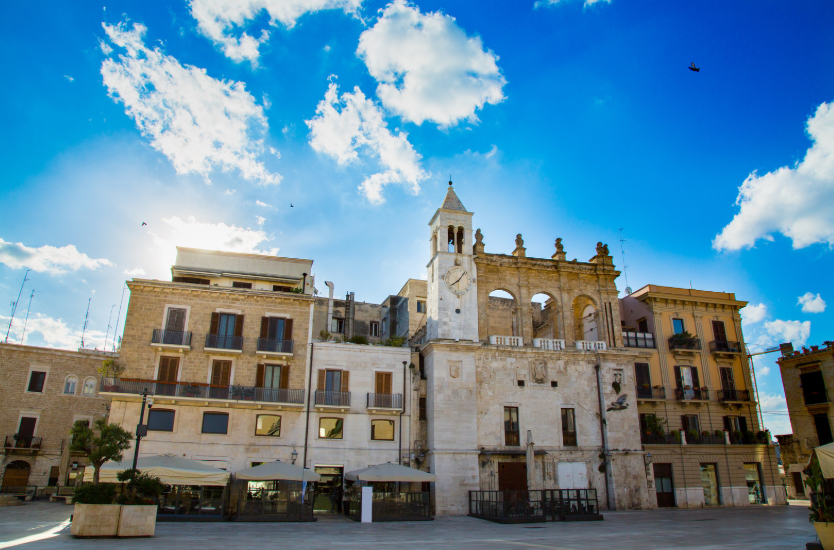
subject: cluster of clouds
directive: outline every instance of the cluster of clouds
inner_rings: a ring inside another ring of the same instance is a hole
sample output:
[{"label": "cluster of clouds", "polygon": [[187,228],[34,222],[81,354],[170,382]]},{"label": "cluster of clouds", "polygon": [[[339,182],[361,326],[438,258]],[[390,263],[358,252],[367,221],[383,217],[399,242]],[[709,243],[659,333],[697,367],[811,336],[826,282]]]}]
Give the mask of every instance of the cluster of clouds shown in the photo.
[{"label": "cluster of clouds", "polygon": [[800,249],[818,243],[826,243],[830,248],[834,247],[834,138],[834,106],[830,103],[822,103],[807,121],[807,133],[813,144],[806,152],[804,158],[792,167],[786,166],[760,176],[755,172],[751,173],[741,185],[736,202],[740,210],[728,225],[724,227],[712,243],[716,250],[736,250],[753,247],[758,240],[774,241],[774,233],[779,233],[791,239],[793,248]]},{"label": "cluster of clouds", "polygon": [[[109,337],[114,337],[97,330],[88,329],[84,332],[81,327],[72,327],[60,318],[56,319],[39,313],[30,314],[24,325],[24,320],[16,317],[10,330],[9,343],[17,343],[30,344],[53,348],[66,349],[75,349],[80,348],[83,334],[84,348],[95,349],[103,349],[107,338],[107,349],[112,349]],[[10,317],[0,315],[0,326],[6,327],[11,320]]]},{"label": "cluster of clouds", "polygon": [[95,270],[101,267],[115,265],[107,259],[94,259],[81,252],[73,245],[67,245],[63,247],[57,247],[46,245],[39,247],[29,247],[20,242],[16,243],[7,242],[0,238],[0,262],[14,269],[25,268],[35,271],[57,275],[63,274],[69,271],[76,271],[80,269],[88,269]]},{"label": "cluster of clouds", "polygon": [[[811,332],[811,321],[787,320],[777,320],[765,321],[769,312],[765,303],[747,305],[742,312],[745,329],[751,329],[751,342],[756,346],[763,349],[787,342],[800,346],[806,345]],[[819,293],[808,292],[798,298],[797,303],[803,313],[823,313],[826,308],[826,303]],[[765,367],[761,374],[769,374],[769,368]]]}]

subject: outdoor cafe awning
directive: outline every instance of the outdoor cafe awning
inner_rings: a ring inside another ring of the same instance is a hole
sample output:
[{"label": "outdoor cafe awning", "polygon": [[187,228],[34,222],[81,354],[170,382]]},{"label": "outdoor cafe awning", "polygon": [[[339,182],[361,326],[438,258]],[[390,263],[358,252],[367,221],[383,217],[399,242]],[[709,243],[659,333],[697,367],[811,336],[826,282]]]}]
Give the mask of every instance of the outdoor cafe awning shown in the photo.
[{"label": "outdoor cafe awning", "polygon": [[345,474],[345,479],[353,481],[382,482],[432,482],[436,480],[436,475],[408,467],[391,463],[385,463],[349,472]]},{"label": "outdoor cafe awning", "polygon": [[830,443],[816,448],[812,450],[816,455],[819,461],[820,467],[822,474],[825,479],[830,479],[834,478],[834,443]]},{"label": "outdoor cafe awning", "polygon": [[[164,483],[168,485],[186,485],[225,486],[228,482],[230,474],[223,470],[195,461],[180,457],[152,455],[154,456],[139,456],[137,463],[137,468],[140,472],[157,477]],[[120,483],[116,477],[119,472],[132,468],[132,458],[117,462],[107,462],[100,468],[100,482],[111,483]],[[92,482],[94,473],[92,467],[87,467],[84,473],[84,482]]]},{"label": "outdoor cafe awning", "polygon": [[303,469],[299,466],[282,462],[277,461],[266,463],[254,467],[241,470],[235,473],[235,478],[239,480],[258,481],[271,481],[275,480],[298,481],[319,481],[321,476],[318,474],[308,469]]}]

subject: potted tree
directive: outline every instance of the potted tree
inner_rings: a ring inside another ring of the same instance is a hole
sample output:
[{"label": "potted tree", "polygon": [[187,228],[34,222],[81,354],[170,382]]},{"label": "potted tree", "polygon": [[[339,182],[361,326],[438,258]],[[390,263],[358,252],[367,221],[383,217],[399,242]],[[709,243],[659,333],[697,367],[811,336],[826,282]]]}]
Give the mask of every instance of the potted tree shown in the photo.
[{"label": "potted tree", "polygon": [[158,506],[157,501],[165,486],[159,478],[131,469],[119,473],[117,479],[126,484],[122,493],[117,499],[117,503],[122,505],[118,533],[118,537],[149,537],[154,535],[156,518]]},{"label": "potted tree", "polygon": [[109,358],[104,360],[101,367],[99,367],[98,371],[102,378],[103,391],[118,391],[119,387],[116,383],[116,379],[125,371],[125,367],[119,364],[117,360],[113,358]]},{"label": "potted tree", "polygon": [[117,536],[121,507],[117,504],[112,504],[115,490],[112,485],[99,483],[100,468],[107,461],[121,461],[123,452],[129,448],[134,435],[115,424],[108,424],[104,418],[99,418],[91,428],[87,422],[75,422],[70,434],[71,439],[70,450],[85,455],[94,467],[93,482],[76,487],[73,500],[75,505],[71,530],[72,536],[83,537]]},{"label": "potted tree", "polygon": [[814,455],[809,466],[805,471],[807,475],[803,484],[811,490],[811,502],[809,520],[814,526],[820,541],[824,549],[834,548],[834,510],[830,505],[831,494],[826,496],[824,480],[818,458]]}]

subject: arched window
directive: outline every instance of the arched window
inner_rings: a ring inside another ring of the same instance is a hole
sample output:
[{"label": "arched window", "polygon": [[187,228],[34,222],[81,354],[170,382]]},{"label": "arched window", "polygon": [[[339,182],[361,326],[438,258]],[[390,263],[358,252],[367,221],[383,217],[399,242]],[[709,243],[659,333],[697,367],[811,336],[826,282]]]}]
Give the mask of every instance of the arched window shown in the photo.
[{"label": "arched window", "polygon": [[457,234],[457,253],[462,254],[464,246],[464,227],[458,227]]},{"label": "arched window", "polygon": [[90,377],[85,379],[82,391],[82,395],[86,397],[90,397],[94,396],[95,392],[96,381],[95,378]]},{"label": "arched window", "polygon": [[63,393],[69,395],[74,395],[76,391],[77,383],[77,376],[71,375],[66,378]]},{"label": "arched window", "polygon": [[582,313],[583,339],[587,341],[595,341],[599,340],[597,329],[596,312],[594,306],[589,304],[584,308]]},{"label": "arched window", "polygon": [[450,225],[448,228],[448,239],[447,252],[455,253],[455,231],[454,227]]}]

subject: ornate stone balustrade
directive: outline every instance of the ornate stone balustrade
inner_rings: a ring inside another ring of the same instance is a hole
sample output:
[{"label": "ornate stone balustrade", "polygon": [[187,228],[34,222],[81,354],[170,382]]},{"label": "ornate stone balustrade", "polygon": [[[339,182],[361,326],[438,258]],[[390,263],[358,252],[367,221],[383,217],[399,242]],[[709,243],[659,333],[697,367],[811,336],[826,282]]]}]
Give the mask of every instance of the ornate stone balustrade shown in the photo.
[{"label": "ornate stone balustrade", "polygon": [[577,350],[584,351],[602,351],[607,349],[606,343],[603,341],[591,341],[577,340],[575,343]]},{"label": "ornate stone balustrade", "polygon": [[499,336],[492,335],[490,338],[490,344],[495,345],[499,345],[517,347],[523,347],[523,341],[521,337],[509,336]]},{"label": "ornate stone balustrade", "polygon": [[565,340],[559,339],[555,339],[533,338],[533,347],[551,351],[559,351],[565,349]]}]

